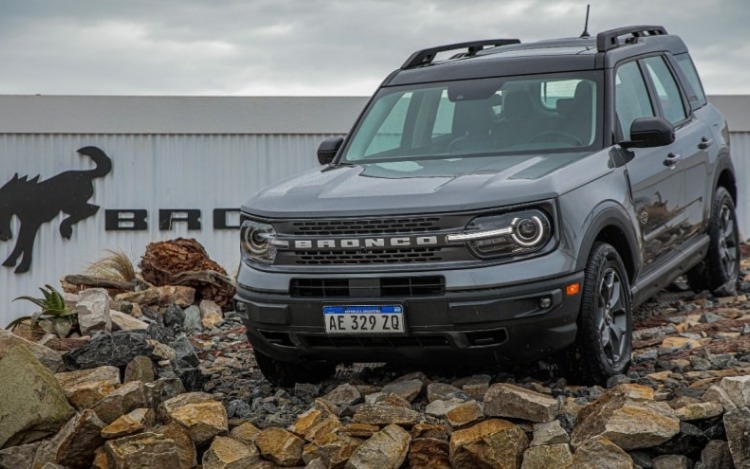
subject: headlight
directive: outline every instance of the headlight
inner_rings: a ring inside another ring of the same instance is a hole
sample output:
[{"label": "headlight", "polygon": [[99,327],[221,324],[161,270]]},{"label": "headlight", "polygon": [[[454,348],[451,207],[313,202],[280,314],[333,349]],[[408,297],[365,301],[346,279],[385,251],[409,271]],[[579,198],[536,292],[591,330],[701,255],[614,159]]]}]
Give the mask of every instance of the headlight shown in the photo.
[{"label": "headlight", "polygon": [[252,220],[246,220],[242,223],[240,232],[241,236],[241,250],[243,259],[268,264],[273,263],[276,255],[276,232],[272,225]]},{"label": "headlight", "polygon": [[551,237],[551,224],[548,216],[541,210],[532,209],[495,216],[481,217],[473,220],[467,227],[465,232],[447,236],[447,242],[465,242],[476,255],[480,257],[528,254],[542,249]]}]

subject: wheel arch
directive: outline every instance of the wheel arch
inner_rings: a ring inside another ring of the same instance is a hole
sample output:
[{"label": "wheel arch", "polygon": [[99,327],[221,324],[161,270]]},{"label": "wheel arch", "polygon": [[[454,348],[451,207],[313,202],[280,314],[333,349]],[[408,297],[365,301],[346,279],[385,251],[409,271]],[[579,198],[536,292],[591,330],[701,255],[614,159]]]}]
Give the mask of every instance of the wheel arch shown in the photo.
[{"label": "wheel arch", "polygon": [[632,285],[641,267],[641,261],[639,255],[639,244],[637,235],[633,227],[633,222],[623,207],[614,203],[599,205],[586,229],[586,233],[581,244],[576,264],[577,270],[583,270],[585,267],[594,245],[597,242],[605,242],[613,246],[619,254],[627,271],[629,281]]}]

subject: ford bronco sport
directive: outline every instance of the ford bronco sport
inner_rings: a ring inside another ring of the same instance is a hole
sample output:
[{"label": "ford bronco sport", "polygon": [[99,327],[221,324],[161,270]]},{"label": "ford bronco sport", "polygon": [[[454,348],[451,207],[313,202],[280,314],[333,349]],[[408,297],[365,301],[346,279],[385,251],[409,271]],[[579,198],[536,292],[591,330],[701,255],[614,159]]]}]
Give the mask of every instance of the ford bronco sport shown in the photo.
[{"label": "ford bronco sport", "polygon": [[685,273],[692,288],[730,293],[738,282],[739,240],[735,212],[737,194],[725,120],[707,99],[683,40],[659,26],[633,26],[604,31],[595,36],[523,44],[512,38],[447,45],[418,51],[384,81],[346,138],[324,140],[317,153],[322,167],[262,190],[243,205],[237,301],[261,372],[276,384],[321,380],[340,362],[395,361],[432,364],[459,361],[490,366],[500,359],[529,360],[554,355],[574,381],[600,383],[628,368],[631,357],[632,309]]}]

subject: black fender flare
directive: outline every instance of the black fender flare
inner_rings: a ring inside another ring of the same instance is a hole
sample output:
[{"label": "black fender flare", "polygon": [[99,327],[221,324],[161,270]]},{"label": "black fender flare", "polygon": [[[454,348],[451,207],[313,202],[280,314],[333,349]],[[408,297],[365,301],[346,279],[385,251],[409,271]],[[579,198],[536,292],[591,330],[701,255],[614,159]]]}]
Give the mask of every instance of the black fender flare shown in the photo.
[{"label": "black fender flare", "polygon": [[633,224],[638,222],[629,215],[625,208],[613,201],[604,201],[595,207],[587,224],[584,228],[585,234],[580,245],[576,262],[576,271],[585,269],[591,251],[598,237],[603,230],[609,227],[613,227],[619,230],[624,236],[623,242],[627,245],[629,253],[622,253],[623,261],[630,271],[631,277],[631,284],[636,277],[641,268],[640,249],[640,241]]}]

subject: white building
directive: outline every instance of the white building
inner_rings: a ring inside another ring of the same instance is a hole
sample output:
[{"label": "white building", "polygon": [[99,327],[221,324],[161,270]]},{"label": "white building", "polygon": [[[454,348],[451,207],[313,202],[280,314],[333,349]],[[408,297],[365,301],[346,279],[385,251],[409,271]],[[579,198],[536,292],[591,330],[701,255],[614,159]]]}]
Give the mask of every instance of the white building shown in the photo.
[{"label": "white building", "polygon": [[[346,134],[366,102],[365,98],[320,97],[316,98],[152,97],[0,96],[0,240],[9,228],[13,238],[0,243],[0,259],[13,266],[0,266],[0,327],[8,323],[12,318],[35,311],[30,303],[11,301],[19,295],[38,296],[37,288],[46,284],[58,285],[58,280],[66,274],[83,272],[89,264],[106,255],[106,250],[121,250],[137,263],[149,242],[189,236],[203,243],[211,257],[233,272],[238,264],[238,206],[262,187],[317,165],[316,150],[318,143],[329,136]],[[750,167],[746,161],[750,151],[750,96],[719,96],[711,99],[726,115],[732,131],[732,149],[739,182],[739,214],[743,233],[750,233]],[[105,154],[98,171],[87,147],[96,147]],[[65,223],[64,206],[73,206],[77,217]],[[60,225],[72,227],[71,239],[65,239]]]}]

